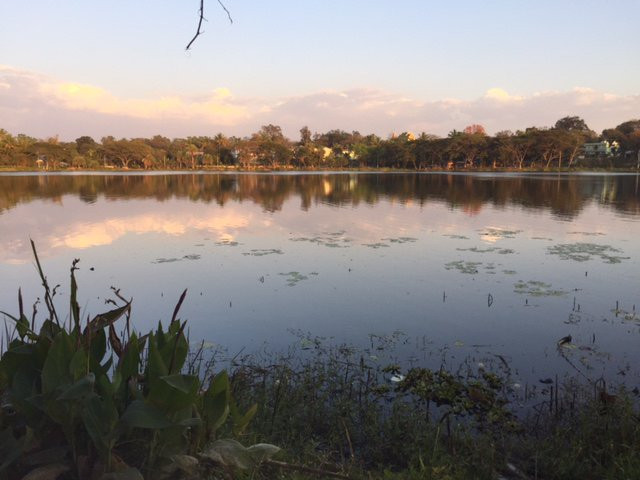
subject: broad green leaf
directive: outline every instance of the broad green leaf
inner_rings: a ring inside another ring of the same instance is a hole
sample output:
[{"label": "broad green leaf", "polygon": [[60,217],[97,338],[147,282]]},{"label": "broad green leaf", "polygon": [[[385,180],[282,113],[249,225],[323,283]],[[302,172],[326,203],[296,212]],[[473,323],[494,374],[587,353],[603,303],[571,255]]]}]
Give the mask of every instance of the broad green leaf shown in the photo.
[{"label": "broad green leaf", "polygon": [[162,377],[162,380],[171,386],[180,391],[187,394],[190,394],[197,391],[199,386],[199,380],[197,376],[191,375],[176,374]]},{"label": "broad green leaf", "polygon": [[202,452],[201,456],[220,464],[224,466],[234,467],[242,469],[248,469],[254,467],[256,463],[247,449],[241,444],[235,440],[231,439],[224,439],[213,442],[206,450]]},{"label": "broad green leaf", "polygon": [[280,448],[274,445],[265,443],[261,443],[249,446],[247,450],[258,464],[271,458],[281,450]]},{"label": "broad green leaf", "polygon": [[230,410],[226,391],[222,391],[215,395],[210,394],[208,390],[203,399],[203,417],[211,433],[215,433],[218,428],[223,425],[228,417]]},{"label": "broad green leaf", "polygon": [[69,368],[69,372],[75,381],[81,378],[86,375],[89,370],[88,359],[87,352],[83,348],[79,348],[73,355],[70,362]]},{"label": "broad green leaf", "polygon": [[67,388],[63,390],[62,394],[57,397],[57,401],[68,400],[80,400],[86,398],[94,393],[93,389],[95,382],[95,375],[91,372]]},{"label": "broad green leaf", "polygon": [[62,385],[71,383],[72,378],[69,372],[69,365],[74,354],[75,349],[67,333],[61,330],[56,336],[48,352],[48,354],[44,363],[41,376],[42,380],[42,392],[45,394],[51,393],[57,388]]},{"label": "broad green leaf", "polygon": [[115,371],[120,375],[125,384],[129,378],[139,375],[139,373],[142,348],[141,350],[137,336],[133,333],[124,347],[122,356],[120,357]]},{"label": "broad green leaf", "polygon": [[232,416],[235,409],[236,415],[233,416],[233,423],[234,421],[233,430],[236,435],[241,434],[248,425],[251,420],[257,412],[257,404],[253,404],[247,411],[244,415],[240,415],[237,409],[232,408]]},{"label": "broad green leaf", "polygon": [[96,396],[88,401],[83,410],[82,415],[83,423],[97,450],[105,457],[112,446],[117,439],[116,427],[118,419],[118,413],[111,398],[100,398]]},{"label": "broad green leaf", "polygon": [[173,426],[173,423],[159,409],[140,400],[135,400],[130,404],[121,417],[121,422],[126,426],[134,428],[157,429],[163,429]]}]

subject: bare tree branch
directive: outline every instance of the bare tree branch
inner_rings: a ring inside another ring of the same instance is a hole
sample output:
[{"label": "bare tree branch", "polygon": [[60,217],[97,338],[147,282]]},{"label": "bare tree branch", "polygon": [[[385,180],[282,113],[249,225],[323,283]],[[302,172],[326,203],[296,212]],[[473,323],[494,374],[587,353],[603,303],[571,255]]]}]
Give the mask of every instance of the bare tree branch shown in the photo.
[{"label": "bare tree branch", "polygon": [[226,7],[221,0],[217,0],[219,4],[227,14],[229,20],[231,24],[233,24],[233,20],[229,11]]},{"label": "bare tree branch", "polygon": [[[202,29],[202,22],[207,20],[204,17],[204,0],[200,0],[199,17],[198,23],[197,30],[194,36],[191,40],[187,45],[185,50],[189,50],[194,42],[200,35],[204,33]],[[233,23],[233,20],[229,11],[223,3],[222,0],[217,0],[219,4],[222,8],[227,14],[230,23]]]}]

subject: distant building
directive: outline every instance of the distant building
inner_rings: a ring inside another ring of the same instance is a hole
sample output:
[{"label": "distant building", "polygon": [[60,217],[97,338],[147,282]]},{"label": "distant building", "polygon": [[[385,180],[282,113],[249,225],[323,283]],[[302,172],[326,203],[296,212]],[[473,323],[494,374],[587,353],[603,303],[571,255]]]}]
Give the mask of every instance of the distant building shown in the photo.
[{"label": "distant building", "polygon": [[[609,156],[613,154],[612,146],[609,142],[605,140],[606,141],[587,143],[583,144],[583,155],[586,157],[596,157]],[[613,146],[615,150],[618,142],[614,142]]]}]

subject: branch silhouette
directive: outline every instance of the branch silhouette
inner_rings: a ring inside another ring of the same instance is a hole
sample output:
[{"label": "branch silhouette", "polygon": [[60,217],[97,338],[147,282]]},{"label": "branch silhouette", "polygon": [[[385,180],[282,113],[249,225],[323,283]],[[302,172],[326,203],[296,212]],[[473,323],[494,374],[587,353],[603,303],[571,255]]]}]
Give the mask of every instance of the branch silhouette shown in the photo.
[{"label": "branch silhouette", "polygon": [[[202,23],[207,20],[204,16],[204,0],[200,0],[199,17],[198,21],[197,30],[194,36],[186,46],[185,50],[189,50],[192,45],[199,36],[205,32],[202,29]],[[217,0],[218,3],[226,13],[229,20],[232,25],[233,20],[229,11],[222,1],[223,0]]]}]

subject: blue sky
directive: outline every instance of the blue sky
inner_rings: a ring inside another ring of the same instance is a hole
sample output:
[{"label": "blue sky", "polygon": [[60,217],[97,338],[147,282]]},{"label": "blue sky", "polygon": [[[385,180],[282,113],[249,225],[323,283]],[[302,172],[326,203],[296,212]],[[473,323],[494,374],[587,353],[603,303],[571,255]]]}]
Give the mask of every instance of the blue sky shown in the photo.
[{"label": "blue sky", "polygon": [[[218,131],[230,134],[248,134],[264,123],[282,124],[291,137],[306,123],[314,130],[340,128],[385,134],[399,130],[424,130],[443,135],[451,128],[463,128],[465,122],[486,124],[489,130],[549,125],[566,114],[581,114],[596,130],[640,116],[640,57],[638,53],[640,1],[469,1],[447,2],[407,0],[300,0],[224,1],[234,19],[232,26],[215,0],[205,0],[205,32],[187,53],[183,49],[195,32],[199,0],[74,1],[31,0],[22,2],[3,2],[0,8],[0,86],[0,128],[44,136],[49,124],[49,135],[74,136],[84,127],[94,135],[114,133],[130,137],[156,131],[172,136]],[[88,87],[83,90],[66,88],[71,84]]]}]

